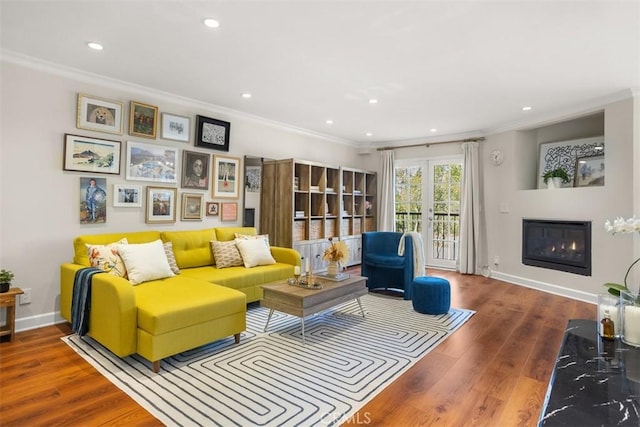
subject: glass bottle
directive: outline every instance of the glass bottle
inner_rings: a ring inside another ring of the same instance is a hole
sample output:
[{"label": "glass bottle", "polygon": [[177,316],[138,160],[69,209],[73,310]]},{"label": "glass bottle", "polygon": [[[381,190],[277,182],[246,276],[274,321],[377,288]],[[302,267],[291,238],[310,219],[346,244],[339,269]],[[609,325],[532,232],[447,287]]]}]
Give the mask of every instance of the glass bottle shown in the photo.
[{"label": "glass bottle", "polygon": [[609,340],[615,339],[615,325],[612,319],[611,319],[609,311],[605,309],[603,318],[601,321],[601,334],[602,338]]}]

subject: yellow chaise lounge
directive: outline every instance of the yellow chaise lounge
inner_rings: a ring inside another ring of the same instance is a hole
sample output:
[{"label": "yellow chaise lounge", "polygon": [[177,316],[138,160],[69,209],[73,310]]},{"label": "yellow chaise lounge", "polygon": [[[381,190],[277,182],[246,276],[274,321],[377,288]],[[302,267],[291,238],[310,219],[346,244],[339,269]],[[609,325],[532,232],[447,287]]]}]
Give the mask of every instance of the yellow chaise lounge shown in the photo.
[{"label": "yellow chaise lounge", "polygon": [[293,267],[300,264],[300,256],[296,250],[270,246],[270,252],[276,263],[248,268],[243,265],[221,268],[215,266],[210,241],[226,242],[234,240],[236,234],[256,235],[256,229],[251,227],[221,227],[200,230],[180,231],[149,231],[78,236],[74,241],[74,262],[61,265],[61,290],[60,309],[62,317],[71,322],[71,311],[74,277],[79,269],[90,266],[86,245],[108,245],[126,238],[128,244],[142,244],[156,241],[171,242],[179,274],[134,285],[127,279],[107,273],[93,275],[88,334],[119,357],[123,357],[137,353],[152,363],[154,372],[159,372],[160,359],[233,335],[237,344],[246,326],[246,303],[262,299],[262,284],[292,277]]}]

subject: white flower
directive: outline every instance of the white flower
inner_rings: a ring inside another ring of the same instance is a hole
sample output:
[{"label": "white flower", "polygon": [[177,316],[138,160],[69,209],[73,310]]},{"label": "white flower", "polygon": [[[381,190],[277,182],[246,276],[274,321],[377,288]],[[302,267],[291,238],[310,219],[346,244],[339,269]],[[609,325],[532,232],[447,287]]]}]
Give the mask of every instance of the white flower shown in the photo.
[{"label": "white flower", "polygon": [[640,232],[640,218],[636,218],[635,216],[625,220],[623,217],[619,217],[614,220],[612,225],[610,221],[606,220],[604,225],[606,231],[614,234],[619,233],[627,233]]}]

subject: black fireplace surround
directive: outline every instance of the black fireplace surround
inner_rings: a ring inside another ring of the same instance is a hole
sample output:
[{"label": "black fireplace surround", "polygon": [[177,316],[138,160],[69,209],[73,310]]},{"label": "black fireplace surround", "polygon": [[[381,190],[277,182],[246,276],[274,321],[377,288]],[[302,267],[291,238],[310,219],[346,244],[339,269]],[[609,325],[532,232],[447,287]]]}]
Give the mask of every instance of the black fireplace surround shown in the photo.
[{"label": "black fireplace surround", "polygon": [[571,221],[523,219],[522,248],[522,264],[563,271],[587,276],[591,276],[591,221]]}]

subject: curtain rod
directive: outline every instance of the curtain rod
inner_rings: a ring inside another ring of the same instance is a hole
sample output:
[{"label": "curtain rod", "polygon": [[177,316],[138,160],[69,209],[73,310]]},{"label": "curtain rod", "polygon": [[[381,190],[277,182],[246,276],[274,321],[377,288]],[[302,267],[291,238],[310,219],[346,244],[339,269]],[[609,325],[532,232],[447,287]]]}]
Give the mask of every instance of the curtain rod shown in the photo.
[{"label": "curtain rod", "polygon": [[471,138],[465,139],[444,141],[428,142],[418,144],[395,146],[390,146],[377,148],[377,151],[383,151],[404,148],[418,147],[423,146],[428,147],[431,145],[449,143],[456,143],[475,142],[485,141],[485,137],[478,137],[476,138]]}]

